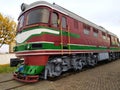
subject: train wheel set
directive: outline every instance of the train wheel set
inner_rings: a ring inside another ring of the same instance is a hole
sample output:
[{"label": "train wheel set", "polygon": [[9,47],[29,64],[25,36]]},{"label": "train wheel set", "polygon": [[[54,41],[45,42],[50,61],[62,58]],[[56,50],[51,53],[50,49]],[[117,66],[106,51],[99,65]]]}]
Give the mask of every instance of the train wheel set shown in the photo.
[{"label": "train wheel set", "polygon": [[[88,66],[95,67],[99,61],[99,60],[98,56],[99,57],[95,52],[95,56],[94,54],[92,55],[91,53],[88,53],[84,54],[80,54],[72,55],[56,56],[52,57],[49,59],[47,64],[45,68],[44,75],[44,79],[47,79],[47,77],[53,77],[60,76],[62,72],[65,72],[71,69],[75,71],[79,71],[81,70],[86,66]],[[109,57],[109,59],[105,59],[105,61],[113,61],[113,60],[120,59],[120,56],[115,57],[117,58],[112,58],[111,56],[111,60],[110,59]]]}]

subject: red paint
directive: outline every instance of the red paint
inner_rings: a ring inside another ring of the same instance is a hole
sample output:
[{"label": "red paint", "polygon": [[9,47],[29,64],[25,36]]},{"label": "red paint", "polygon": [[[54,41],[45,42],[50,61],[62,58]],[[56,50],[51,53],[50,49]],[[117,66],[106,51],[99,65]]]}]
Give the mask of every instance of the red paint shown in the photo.
[{"label": "red paint", "polygon": [[[109,48],[113,46],[114,47],[119,47],[116,45],[112,45],[112,41],[113,43],[117,37],[113,36],[106,32],[104,32],[100,30],[98,30],[94,27],[86,24],[82,22],[75,19],[74,18],[64,14],[65,13],[58,12],[60,11],[54,10],[54,9],[44,5],[45,6],[39,6],[32,8],[24,13],[22,13],[26,15],[25,16],[31,11],[38,8],[45,8],[49,10],[50,12],[50,18],[48,24],[42,23],[38,23],[30,25],[28,25],[26,26],[25,24],[27,20],[25,18],[24,27],[21,28],[24,29],[25,29],[36,26],[44,26],[52,29],[52,28],[57,30],[61,30],[61,25],[62,17],[64,16],[67,20],[67,26],[66,30],[65,28],[62,28],[62,31],[66,31],[66,32],[70,31],[72,33],[80,35],[80,38],[78,38],[70,37],[70,43],[77,44],[88,45],[103,46],[107,47]],[[45,34],[41,36],[35,36],[28,40],[27,42],[36,42],[45,41],[54,42],[56,46],[57,45],[60,45],[61,41],[61,37],[56,35],[49,34]],[[58,27],[53,27],[53,25],[51,23],[51,17],[53,16],[51,16],[53,12],[56,12],[58,15],[60,21],[60,25],[59,23]],[[90,33],[89,35],[85,35],[84,32],[84,26],[86,25],[90,27]],[[62,36],[63,38],[63,42],[61,43],[67,44],[68,42],[68,36]],[[110,38],[110,40],[104,39],[103,40],[102,34],[103,32],[106,37],[109,36]],[[98,36],[97,38],[93,36],[93,34],[95,30],[98,32]],[[78,25],[76,26],[79,28],[75,28],[75,23],[73,22],[77,22]],[[69,31],[68,29],[69,26]]]},{"label": "red paint", "polygon": [[29,83],[36,82],[39,80],[39,75],[29,76],[30,75],[25,76],[14,73],[13,78],[14,79],[18,81]]},{"label": "red paint", "polygon": [[45,66],[48,60],[48,56],[44,56],[43,54],[43,56],[39,55],[35,56],[36,55],[32,56],[26,56],[24,57],[25,61],[25,64],[28,65],[34,65],[41,66],[39,65]]}]

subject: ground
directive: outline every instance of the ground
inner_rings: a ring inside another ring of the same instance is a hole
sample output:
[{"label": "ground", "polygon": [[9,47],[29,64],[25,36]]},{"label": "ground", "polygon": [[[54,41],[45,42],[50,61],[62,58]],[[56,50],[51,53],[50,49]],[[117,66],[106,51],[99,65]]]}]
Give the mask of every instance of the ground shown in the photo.
[{"label": "ground", "polygon": [[[1,74],[0,77],[0,90],[120,90],[120,60],[117,60],[112,62],[103,64],[102,65],[98,65],[97,67],[85,70],[84,71],[62,77],[59,79],[54,81],[42,80],[36,83],[33,83],[29,84],[23,83],[13,80],[9,81],[12,77],[12,74]],[[4,80],[9,80],[7,81],[9,82],[5,81],[4,83]]]}]

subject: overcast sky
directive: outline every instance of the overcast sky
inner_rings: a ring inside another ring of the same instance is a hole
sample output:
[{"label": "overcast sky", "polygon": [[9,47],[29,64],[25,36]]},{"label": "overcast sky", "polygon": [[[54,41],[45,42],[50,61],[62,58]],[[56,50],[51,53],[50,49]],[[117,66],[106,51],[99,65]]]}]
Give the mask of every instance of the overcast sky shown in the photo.
[{"label": "overcast sky", "polygon": [[[103,27],[109,31],[115,34],[120,38],[120,0],[46,0],[47,2],[52,3],[54,2],[59,5],[79,15],[80,16],[81,16],[98,25]],[[33,2],[37,1],[39,0],[0,0],[0,12],[4,14],[5,15],[11,16],[17,23],[17,19],[21,11],[20,8],[21,4],[24,3],[29,4]]]}]

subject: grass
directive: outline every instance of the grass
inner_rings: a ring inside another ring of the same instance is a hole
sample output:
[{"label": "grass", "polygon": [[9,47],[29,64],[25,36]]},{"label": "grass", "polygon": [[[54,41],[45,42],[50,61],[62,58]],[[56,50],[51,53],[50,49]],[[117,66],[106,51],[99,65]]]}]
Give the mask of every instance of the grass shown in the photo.
[{"label": "grass", "polygon": [[5,73],[14,72],[16,68],[17,67],[10,67],[10,65],[8,64],[4,64],[6,65],[0,65],[0,73]]}]

